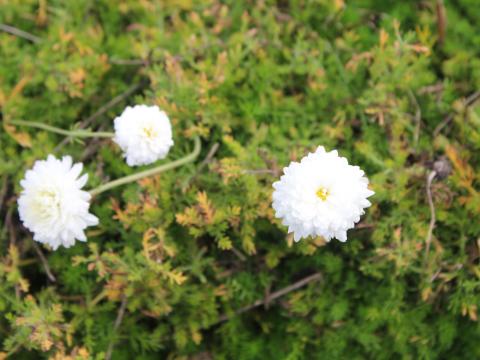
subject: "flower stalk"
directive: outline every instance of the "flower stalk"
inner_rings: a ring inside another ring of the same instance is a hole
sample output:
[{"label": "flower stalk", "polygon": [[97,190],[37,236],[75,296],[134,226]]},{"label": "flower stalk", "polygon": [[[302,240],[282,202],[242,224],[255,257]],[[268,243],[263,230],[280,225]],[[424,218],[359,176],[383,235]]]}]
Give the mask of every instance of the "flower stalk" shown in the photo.
[{"label": "flower stalk", "polygon": [[130,183],[135,182],[144,178],[159,174],[168,170],[170,170],[181,166],[194,161],[198,156],[200,152],[201,148],[201,142],[199,137],[194,137],[194,148],[192,152],[184,157],[174,161],[149,169],[136,173],[123,177],[101,185],[94,189],[89,192],[93,197],[113,188]]},{"label": "flower stalk", "polygon": [[25,126],[42,129],[43,130],[62,135],[71,137],[88,138],[96,137],[105,138],[113,138],[115,133],[109,132],[94,132],[86,130],[81,129],[75,130],[67,130],[49,125],[37,122],[20,120],[9,120],[8,124],[21,126]]}]

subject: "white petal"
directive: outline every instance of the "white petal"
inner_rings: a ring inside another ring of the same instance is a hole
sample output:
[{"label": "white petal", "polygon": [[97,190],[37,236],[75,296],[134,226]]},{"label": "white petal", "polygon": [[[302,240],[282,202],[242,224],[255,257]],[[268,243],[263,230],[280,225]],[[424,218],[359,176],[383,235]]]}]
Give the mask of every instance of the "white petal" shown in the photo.
[{"label": "white petal", "polygon": [[357,166],[349,165],[347,159],[339,156],[336,150],[328,152],[320,145],[315,152],[307,154],[300,162],[292,162],[289,166],[284,168],[284,172],[279,181],[273,182],[272,206],[275,211],[275,217],[281,219],[282,224],[288,227],[288,233],[293,232],[295,241],[312,236],[322,236],[328,241],[334,237],[341,241],[347,241],[347,230],[353,227],[363,213],[365,208],[372,204],[366,199],[374,193],[367,188],[369,183],[362,170]]},{"label": "white petal", "polygon": [[118,144],[122,150],[127,163],[130,166],[147,165],[166,157],[173,143],[171,125],[168,116],[156,106],[137,105],[133,107],[127,107],[120,116],[114,119],[114,125],[115,131],[114,142]]},{"label": "white petal", "polygon": [[84,230],[89,226],[98,224],[98,219],[88,212],[89,206],[90,194],[81,189],[87,181],[87,175],[78,178],[82,169],[82,164],[76,164],[72,166],[73,162],[70,156],[63,157],[61,161],[56,159],[53,155],[49,155],[47,160],[40,160],[35,162],[33,169],[26,172],[25,178],[21,181],[21,185],[24,189],[18,199],[18,208],[21,221],[33,234],[33,240],[47,244],[54,250],[60,246],[69,247],[74,244],[75,240],[86,241]]}]

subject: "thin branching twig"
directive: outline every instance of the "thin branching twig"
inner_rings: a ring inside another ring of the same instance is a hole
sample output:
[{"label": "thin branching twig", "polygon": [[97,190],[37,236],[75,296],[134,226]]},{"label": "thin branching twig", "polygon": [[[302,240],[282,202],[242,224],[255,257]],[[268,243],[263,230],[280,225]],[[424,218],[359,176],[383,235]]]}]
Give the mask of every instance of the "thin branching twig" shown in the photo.
[{"label": "thin branching twig", "polygon": [[426,254],[428,257],[428,255],[430,248],[432,237],[433,231],[436,221],[435,208],[432,196],[431,188],[433,180],[437,174],[438,173],[434,170],[429,173],[427,177],[426,188],[428,201],[430,209],[430,214],[431,214],[429,226],[426,239]]},{"label": "thin branching twig", "polygon": [[[454,116],[454,114],[450,114],[434,129],[433,136],[434,137],[438,136],[441,131],[453,120]],[[480,91],[477,91],[472,94],[465,99],[465,107],[469,107],[473,105],[476,101],[480,99]]]},{"label": "thin branching twig", "polygon": [[233,246],[232,245],[231,250],[242,262],[243,262],[247,260],[246,256],[239,250]]},{"label": "thin branching twig", "polygon": [[219,143],[214,143],[207,154],[207,155],[197,168],[194,174],[186,179],[183,183],[182,188],[182,192],[185,192],[189,186],[203,169],[206,166],[211,162],[219,147]]},{"label": "thin branching twig", "polygon": [[[103,105],[94,113],[87,118],[81,121],[77,129],[84,129],[91,125],[96,119],[104,114],[113,107],[120,103],[120,102],[124,100],[143,87],[145,83],[142,82],[132,85],[124,92],[118,95]],[[67,144],[70,139],[71,138],[67,137],[54,149],[57,151],[62,147]]]},{"label": "thin branching twig", "polygon": [[427,94],[438,93],[442,92],[444,89],[444,84],[440,82],[432,85],[425,86],[419,89],[418,92],[419,95],[423,95]]},{"label": "thin branching twig", "polygon": [[0,24],[0,30],[6,32],[10,34],[30,41],[34,43],[38,43],[41,42],[41,38],[12,26],[1,23]]},{"label": "thin branching twig", "polygon": [[264,174],[268,174],[277,175],[278,173],[278,171],[271,169],[247,169],[242,171],[243,174],[257,175]]},{"label": "thin branching twig", "polygon": [[[79,159],[81,162],[85,162],[88,158],[95,154],[100,147],[108,142],[110,140],[103,138],[95,138],[87,144],[84,150]],[[103,131],[107,128],[102,124],[98,129],[99,131]]]},{"label": "thin branching twig", "polygon": [[80,127],[88,127],[92,123],[99,117],[118,104],[130,96],[135,92],[140,89],[145,85],[144,82],[139,82],[139,83],[131,85],[127,90],[120,94],[115,97],[102,106],[93,114],[81,122]]},{"label": "thin branching twig", "polygon": [[436,4],[437,26],[438,40],[439,45],[442,46],[445,40],[447,27],[447,17],[445,8],[443,0],[436,0]]},{"label": "thin branching twig", "polygon": [[33,241],[33,246],[42,264],[47,275],[47,276],[51,282],[56,282],[56,279],[52,272],[50,268],[47,260],[39,246],[34,242]]},{"label": "thin branching twig", "polygon": [[421,119],[422,115],[420,106],[415,96],[412,91],[408,91],[408,96],[409,94],[410,99],[415,106],[415,121],[414,142],[414,148],[416,151],[418,144],[421,126]]},{"label": "thin branching twig", "polygon": [[[11,247],[12,246],[16,246],[16,229],[13,223],[12,214],[13,216],[13,207],[10,207],[7,211],[7,213],[5,219],[5,229],[9,235],[9,239]],[[14,287],[15,291],[15,296],[17,300],[20,299],[21,295],[20,288],[18,283],[16,283]],[[3,233],[2,236],[3,238]]]},{"label": "thin branching twig", "polygon": [[11,206],[7,211],[5,219],[5,228],[7,231],[9,235],[10,242],[11,246],[16,244],[16,232],[15,227],[13,224],[13,218],[12,220],[13,213],[13,209]]},{"label": "thin branching twig", "polygon": [[6,176],[2,177],[2,184],[0,190],[0,213],[1,213],[3,206],[5,198],[6,198],[8,186],[8,178],[9,177]]},{"label": "thin branching twig", "polygon": [[[121,304],[118,311],[117,317],[115,321],[113,329],[115,334],[116,333],[122,322],[125,314],[127,303],[127,297],[123,296]],[[105,356],[105,360],[110,360],[112,355],[113,350],[115,345],[115,340],[112,340],[109,345]]]},{"label": "thin branching twig", "polygon": [[312,282],[322,279],[322,273],[314,273],[284,288],[272,293],[269,293],[267,297],[256,301],[254,303],[244,307],[238,310],[232,315],[225,314],[220,316],[218,320],[210,326],[216,325],[229,320],[233,317],[238,315],[249,311],[253,309],[272,302],[277,299],[287,294],[305,286]]},{"label": "thin branching twig", "polygon": [[117,59],[113,58],[109,60],[110,63],[116,65],[136,66],[146,66],[150,64],[150,60],[146,59]]}]

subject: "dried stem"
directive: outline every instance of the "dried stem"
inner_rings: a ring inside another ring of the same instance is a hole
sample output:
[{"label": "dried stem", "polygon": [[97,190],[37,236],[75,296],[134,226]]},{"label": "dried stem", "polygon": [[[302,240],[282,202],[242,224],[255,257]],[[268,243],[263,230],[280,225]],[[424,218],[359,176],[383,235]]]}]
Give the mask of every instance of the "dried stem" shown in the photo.
[{"label": "dried stem", "polygon": [[38,43],[41,42],[41,38],[12,26],[0,23],[0,30],[6,32],[10,34],[30,41],[34,43]]},{"label": "dried stem", "polygon": [[247,174],[255,175],[258,174],[268,174],[277,175],[278,172],[276,170],[268,169],[245,169],[247,170],[243,170],[242,173]]},{"label": "dried stem", "polygon": [[[145,83],[141,82],[131,86],[124,92],[118,95],[100,107],[97,111],[87,118],[81,121],[78,128],[83,129],[87,127],[93,123],[96,119],[121,102],[143,87]],[[55,148],[56,152],[58,150],[68,142],[70,138],[66,138]]]},{"label": "dried stem", "polygon": [[[125,314],[127,303],[127,297],[123,296],[121,304],[118,311],[117,317],[114,324],[113,330],[116,332],[120,326],[123,320],[123,318]],[[110,360],[112,355],[113,350],[115,345],[115,341],[113,340],[112,340],[109,345],[105,356],[105,360]]]},{"label": "dried stem", "polygon": [[239,250],[233,246],[232,245],[231,250],[242,262],[243,262],[247,260],[246,256]]},{"label": "dried stem", "polygon": [[[454,118],[454,114],[450,114],[439,124],[437,126],[434,130],[433,135],[435,138],[442,131],[444,127],[448,125],[453,119]],[[465,100],[465,107],[468,107],[473,105],[476,101],[480,99],[480,91],[478,91],[468,96]]]},{"label": "dried stem", "polygon": [[222,322],[228,321],[233,317],[240,314],[244,313],[253,309],[271,302],[289,293],[305,286],[312,282],[322,279],[322,273],[315,273],[286,287],[270,294],[266,298],[255,301],[253,304],[249,305],[238,310],[232,315],[225,314],[219,317],[218,321],[211,325],[212,326]]},{"label": "dried stem", "polygon": [[8,178],[7,176],[3,176],[2,179],[2,184],[0,190],[0,212],[1,212],[3,207],[4,201],[6,197],[8,186]]},{"label": "dried stem", "polygon": [[13,209],[11,206],[7,211],[5,219],[5,228],[9,234],[10,240],[10,244],[15,246],[16,242],[16,237],[17,239],[15,227],[13,224],[12,218],[13,214]]},{"label": "dried stem", "polygon": [[431,187],[433,180],[437,174],[436,171],[431,171],[427,177],[427,181],[426,186],[427,196],[431,215],[430,222],[426,239],[426,253],[427,257],[430,249],[433,231],[436,221],[435,208],[432,196]]},{"label": "dried stem", "polygon": [[433,85],[425,86],[421,88],[418,90],[418,94],[423,95],[425,94],[438,93],[442,92],[444,90],[444,86],[443,83],[440,82]]},{"label": "dried stem", "polygon": [[[89,157],[93,155],[97,152],[99,147],[104,146],[109,140],[110,139],[100,138],[96,138],[89,141],[86,145],[84,150],[81,155],[79,159],[81,162],[85,162]],[[104,131],[104,125],[101,125],[98,129],[98,131]]]},{"label": "dried stem", "polygon": [[418,145],[419,138],[421,125],[421,119],[422,115],[420,106],[415,96],[412,91],[408,90],[408,94],[411,100],[415,106],[415,121],[414,142],[414,148],[416,151],[416,149]]},{"label": "dried stem", "polygon": [[115,106],[119,103],[127,98],[135,92],[140,89],[144,86],[144,81],[136,84],[131,85],[126,91],[116,96],[112,99],[99,108],[96,112],[81,122],[80,128],[84,128],[88,126],[99,117],[105,113],[110,109]]},{"label": "dried stem", "polygon": [[214,143],[210,149],[207,155],[202,162],[201,162],[196,171],[192,176],[187,178],[183,183],[182,188],[182,192],[185,192],[189,185],[195,178],[203,169],[203,168],[211,162],[219,147],[219,143]]},{"label": "dried stem", "polygon": [[44,255],[42,251],[39,247],[35,242],[33,242],[33,246],[42,263],[42,264],[47,275],[47,276],[51,282],[56,282],[56,278],[55,277],[51,271],[47,260]]},{"label": "dried stem", "polygon": [[110,63],[116,65],[139,66],[146,66],[149,64],[149,60],[147,59],[117,59],[113,58],[109,60]]},{"label": "dried stem", "polygon": [[445,40],[447,25],[447,19],[446,12],[443,0],[437,0],[436,3],[437,24],[437,28],[438,38],[439,45],[443,45],[443,44]]}]

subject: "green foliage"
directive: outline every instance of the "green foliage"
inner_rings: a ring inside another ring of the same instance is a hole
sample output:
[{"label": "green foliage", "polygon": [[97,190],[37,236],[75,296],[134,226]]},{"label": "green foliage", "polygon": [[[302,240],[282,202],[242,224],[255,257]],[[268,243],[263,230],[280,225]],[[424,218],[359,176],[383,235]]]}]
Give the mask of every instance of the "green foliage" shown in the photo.
[{"label": "green foliage", "polygon": [[[472,96],[480,85],[480,14],[476,0],[445,1],[446,26],[436,2],[362,0],[218,1],[96,1],[0,0],[0,23],[12,25],[40,38],[35,42],[4,32],[0,32],[0,225],[0,358],[103,359],[114,343],[112,359],[200,359],[473,358],[480,357],[478,314],[480,282],[479,254],[480,168],[480,109]],[[64,143],[61,136],[8,125],[10,119],[30,120],[71,129],[83,124],[93,129],[112,130],[112,120],[127,105],[138,103],[157,104],[169,114],[173,124],[175,145],[167,159],[177,159],[190,151],[192,136],[202,136],[203,150],[198,162],[103,194],[93,200],[93,210],[102,223],[88,232],[89,242],[53,252],[43,249],[56,282],[52,281],[34,247],[30,234],[21,226],[16,208],[19,180],[36,159],[67,153],[86,164],[91,187],[135,171],[123,163],[119,149],[107,140]],[[271,185],[291,160],[297,160],[320,144],[338,151],[366,171],[374,191],[373,204],[345,244],[312,238],[295,244],[271,210]],[[431,213],[427,199],[426,178],[436,159],[447,158],[453,169],[450,177],[435,179],[431,187],[436,217],[430,250],[425,250]],[[268,296],[318,271],[323,278],[270,301]],[[263,304],[235,316],[237,311],[264,299]],[[446,127],[436,129],[447,118]]]}]

